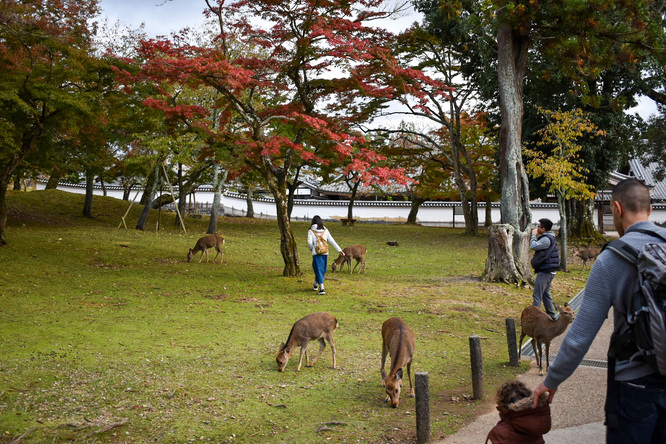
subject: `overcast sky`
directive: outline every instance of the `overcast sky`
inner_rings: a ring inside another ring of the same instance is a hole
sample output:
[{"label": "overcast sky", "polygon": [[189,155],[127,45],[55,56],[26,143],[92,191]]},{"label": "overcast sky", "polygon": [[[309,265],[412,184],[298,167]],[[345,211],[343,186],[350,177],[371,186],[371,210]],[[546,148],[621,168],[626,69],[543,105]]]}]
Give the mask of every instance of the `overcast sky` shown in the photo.
[{"label": "overcast sky", "polygon": [[101,0],[99,4],[102,10],[101,18],[107,17],[111,23],[118,21],[130,28],[138,28],[141,24],[145,24],[145,31],[150,38],[159,35],[167,36],[173,31],[178,31],[186,27],[196,27],[205,21],[202,13],[206,6],[204,0]]},{"label": "overcast sky", "polygon": [[[204,22],[204,17],[202,13],[206,6],[205,1],[201,0],[100,0],[100,6],[103,10],[100,18],[108,18],[111,25],[117,21],[130,28],[137,28],[143,23],[148,37],[155,37],[159,35],[167,36],[186,27],[196,28]],[[399,20],[390,22],[386,26],[393,32],[397,32],[408,27],[413,21],[419,21],[419,15],[410,15]],[[646,117],[656,112],[656,106],[650,98],[644,98],[639,106],[628,111],[632,113],[637,112]]]}]

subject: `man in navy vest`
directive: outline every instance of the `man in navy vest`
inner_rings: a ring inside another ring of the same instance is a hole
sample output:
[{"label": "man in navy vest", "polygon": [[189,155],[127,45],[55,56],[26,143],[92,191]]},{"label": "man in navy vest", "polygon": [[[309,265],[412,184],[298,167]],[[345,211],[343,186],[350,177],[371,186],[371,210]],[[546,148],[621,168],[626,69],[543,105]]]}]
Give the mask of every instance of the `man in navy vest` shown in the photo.
[{"label": "man in navy vest", "polygon": [[555,234],[552,230],[553,222],[546,218],[539,219],[539,226],[533,229],[530,244],[530,248],[536,252],[531,262],[534,269],[537,274],[534,286],[533,299],[533,305],[539,307],[543,304],[546,312],[554,321],[555,317],[555,310],[551,293],[551,286],[555,275],[560,266],[559,253]]}]

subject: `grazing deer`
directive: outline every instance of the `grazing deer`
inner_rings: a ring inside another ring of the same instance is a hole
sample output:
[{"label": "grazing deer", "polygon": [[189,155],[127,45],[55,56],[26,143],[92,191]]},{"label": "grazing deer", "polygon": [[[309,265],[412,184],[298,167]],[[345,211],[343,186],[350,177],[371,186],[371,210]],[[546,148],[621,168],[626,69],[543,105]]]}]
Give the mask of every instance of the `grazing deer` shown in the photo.
[{"label": "grazing deer", "polygon": [[532,305],[528,306],[522,311],[521,318],[521,333],[519,347],[519,353],[521,349],[523,340],[526,335],[530,337],[532,345],[541,377],[543,373],[542,360],[543,362],[542,344],[545,344],[547,365],[545,370],[548,370],[549,364],[549,347],[552,339],[558,336],[564,332],[569,324],[573,322],[575,314],[572,308],[565,303],[564,307],[556,307],[560,314],[557,320],[553,321],[550,316],[539,307]]},{"label": "grazing deer", "polygon": [[[336,351],[333,339],[333,333],[338,325],[336,318],[325,312],[318,312],[305,316],[294,324],[287,339],[287,343],[281,343],[276,359],[279,371],[283,372],[295,348],[300,346],[300,358],[296,371],[300,371],[304,354],[306,359],[306,367],[314,366],[320,356],[325,348],[326,345],[325,338],[328,342],[332,350],[333,358],[333,368],[336,369]],[[307,347],[310,341],[318,340],[320,344],[319,350],[310,366],[307,354]]]},{"label": "grazing deer", "polygon": [[187,255],[187,261],[190,262],[195,254],[201,251],[201,256],[199,262],[200,264],[205,252],[206,258],[206,262],[208,262],[208,252],[207,250],[214,247],[216,249],[217,253],[213,261],[214,264],[218,256],[218,255],[222,254],[222,258],[220,262],[222,262],[224,255],[222,248],[225,242],[225,240],[223,236],[217,234],[214,234],[202,237],[201,237],[197,242],[194,248],[190,249]]},{"label": "grazing deer", "polygon": [[[385,387],[387,395],[385,402],[390,400],[392,407],[396,408],[399,403],[402,383],[403,369],[406,364],[410,387],[410,396],[414,398],[414,389],[412,384],[411,371],[411,367],[415,344],[415,338],[413,333],[404,321],[396,316],[385,321],[382,326],[382,351],[381,366],[382,386]],[[386,357],[390,353],[391,358],[390,370],[388,376],[384,370]]]},{"label": "grazing deer", "polygon": [[[364,245],[356,244],[347,247],[343,249],[344,255],[341,253],[332,265],[332,271],[335,272],[339,265],[340,266],[340,271],[342,271],[346,262],[348,265],[350,275],[360,263],[359,274],[365,272],[366,261],[365,260],[366,248]],[[353,269],[351,265],[352,259],[357,259]]]},{"label": "grazing deer", "polygon": [[586,266],[586,262],[589,260],[594,259],[600,254],[600,249],[594,248],[584,248],[579,250],[575,249],[573,253],[575,257],[576,256],[580,257],[583,261],[583,265]]}]

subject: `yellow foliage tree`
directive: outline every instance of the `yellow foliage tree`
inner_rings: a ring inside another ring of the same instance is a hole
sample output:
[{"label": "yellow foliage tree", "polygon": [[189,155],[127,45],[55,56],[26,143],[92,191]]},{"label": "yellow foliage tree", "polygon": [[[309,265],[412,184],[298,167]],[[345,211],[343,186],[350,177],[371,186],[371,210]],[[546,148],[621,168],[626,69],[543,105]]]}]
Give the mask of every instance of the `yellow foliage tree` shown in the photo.
[{"label": "yellow foliage tree", "polygon": [[565,111],[559,110],[555,111],[538,108],[539,112],[545,117],[547,124],[536,133],[542,140],[535,143],[536,147],[551,148],[550,154],[546,154],[545,150],[538,150],[524,147],[523,152],[527,160],[525,172],[533,178],[542,178],[548,191],[556,195],[560,217],[561,259],[561,269],[567,271],[567,220],[565,200],[570,199],[576,199],[581,200],[594,198],[595,194],[593,187],[584,182],[585,174],[589,171],[585,167],[579,153],[582,149],[580,141],[584,136],[601,137],[605,136],[605,132],[594,125],[580,109]]}]

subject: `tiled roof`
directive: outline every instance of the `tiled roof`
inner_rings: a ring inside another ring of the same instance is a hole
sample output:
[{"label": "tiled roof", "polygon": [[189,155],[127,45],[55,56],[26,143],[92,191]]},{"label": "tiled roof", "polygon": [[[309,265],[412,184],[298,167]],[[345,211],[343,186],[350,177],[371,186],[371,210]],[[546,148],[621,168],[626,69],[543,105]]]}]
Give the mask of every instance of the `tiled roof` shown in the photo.
[{"label": "tiled roof", "polygon": [[644,182],[648,187],[652,188],[652,198],[656,201],[666,201],[666,179],[660,182],[653,178],[659,163],[653,162],[646,166],[641,163],[640,159],[633,159],[629,161],[630,170],[630,175]]}]

